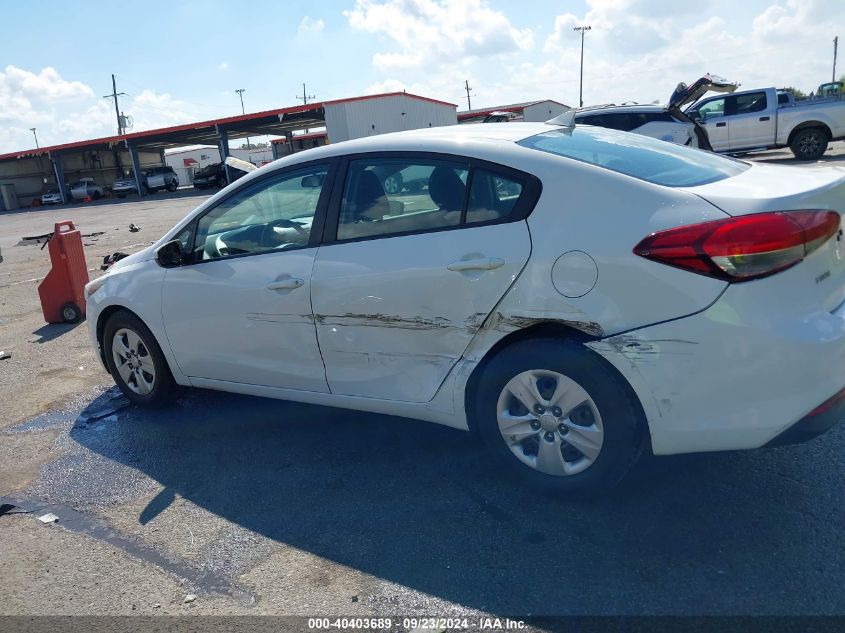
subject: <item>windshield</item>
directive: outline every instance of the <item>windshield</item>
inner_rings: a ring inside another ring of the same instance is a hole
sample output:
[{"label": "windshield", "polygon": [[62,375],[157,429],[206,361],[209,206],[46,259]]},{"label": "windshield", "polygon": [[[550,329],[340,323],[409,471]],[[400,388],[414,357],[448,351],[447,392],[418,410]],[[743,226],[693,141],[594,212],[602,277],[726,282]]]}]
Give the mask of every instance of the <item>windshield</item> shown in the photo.
[{"label": "windshield", "polygon": [[571,130],[553,130],[530,137],[518,142],[521,146],[551,153],[601,167],[655,184],[672,187],[689,187],[707,184],[737,175],[748,169],[749,165],[743,162],[641,135],[592,126],[581,126]]}]

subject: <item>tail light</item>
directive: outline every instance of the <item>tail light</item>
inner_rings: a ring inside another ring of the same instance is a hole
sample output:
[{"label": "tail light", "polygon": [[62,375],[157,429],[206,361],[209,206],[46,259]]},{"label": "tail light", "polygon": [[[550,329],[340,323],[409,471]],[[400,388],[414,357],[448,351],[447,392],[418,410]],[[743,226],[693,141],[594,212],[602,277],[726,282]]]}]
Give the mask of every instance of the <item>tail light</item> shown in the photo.
[{"label": "tail light", "polygon": [[821,210],[761,213],[678,227],[654,233],[642,240],[632,251],[636,254],[651,260],[693,272],[728,281],[744,281],[768,276],[795,265],[839,232],[841,219],[837,212]]}]

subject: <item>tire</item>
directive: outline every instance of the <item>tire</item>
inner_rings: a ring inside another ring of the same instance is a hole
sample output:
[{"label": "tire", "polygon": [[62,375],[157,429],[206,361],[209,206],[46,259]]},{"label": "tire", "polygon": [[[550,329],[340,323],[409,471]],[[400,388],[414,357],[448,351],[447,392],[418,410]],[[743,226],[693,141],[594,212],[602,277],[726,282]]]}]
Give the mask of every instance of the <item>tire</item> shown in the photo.
[{"label": "tire", "polygon": [[64,323],[78,323],[82,317],[81,309],[73,302],[66,302],[60,309],[60,314]]},{"label": "tire", "polygon": [[[609,363],[577,342],[542,337],[518,342],[498,353],[485,367],[468,413],[474,425],[493,457],[503,466],[533,486],[575,496],[606,491],[618,484],[637,462],[645,446],[648,428],[642,410],[633,392],[622,377]],[[542,415],[528,412],[510,390],[514,385],[520,390],[519,378],[530,377],[547,409]],[[505,431],[500,430],[500,410],[505,421]],[[562,396],[552,397],[559,384]],[[541,465],[541,450],[546,462]],[[517,422],[520,417],[532,421]]]},{"label": "tire", "polygon": [[178,189],[178,185],[175,181],[171,181],[166,187],[169,192],[174,192]]},{"label": "tire", "polygon": [[[107,366],[117,385],[130,401],[141,406],[160,407],[171,403],[181,395],[182,389],[174,380],[166,360],[154,336],[144,323],[134,315],[126,311],[119,311],[110,318],[105,326],[102,344],[104,349]],[[118,336],[125,349],[136,354],[127,354],[114,346]],[[140,341],[133,343],[132,334]],[[117,356],[123,359],[119,367]]]},{"label": "tire", "polygon": [[389,175],[383,180],[383,187],[386,194],[397,194],[401,192],[404,185],[402,174],[398,172],[397,173]]},{"label": "tire", "polygon": [[820,128],[807,128],[797,132],[790,143],[790,148],[795,157],[799,160],[818,160],[824,153],[827,150],[829,139],[828,135],[824,129]]},{"label": "tire", "polygon": [[226,177],[223,175],[219,176],[218,176],[216,180],[218,188],[222,189],[223,188],[227,185],[226,181]]}]

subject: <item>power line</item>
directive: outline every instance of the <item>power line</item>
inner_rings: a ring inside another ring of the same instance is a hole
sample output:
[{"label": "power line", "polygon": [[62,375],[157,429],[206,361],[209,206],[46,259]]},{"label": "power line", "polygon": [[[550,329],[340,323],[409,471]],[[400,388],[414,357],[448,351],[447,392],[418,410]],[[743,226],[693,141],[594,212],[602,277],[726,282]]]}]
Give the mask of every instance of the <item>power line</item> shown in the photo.
[{"label": "power line", "polygon": [[[235,92],[239,95],[242,108],[242,114],[245,114],[245,111],[243,99],[243,94],[246,90],[242,88],[240,89],[236,89]],[[246,137],[247,145],[247,149],[249,149],[250,144],[250,140],[248,136]]]},{"label": "power line", "polygon": [[116,88],[116,84],[115,75],[112,73],[113,93],[104,96],[103,98],[113,98],[114,102],[117,122],[118,136],[123,135],[124,132],[123,127],[121,124],[120,112],[118,102],[118,96],[126,96],[126,93],[118,93]]},{"label": "power line", "polygon": [[306,85],[304,82],[302,85],[303,89],[302,96],[297,96],[296,98],[297,100],[301,100],[303,101],[303,105],[307,105],[308,101],[308,99],[314,99],[316,95],[307,95],[306,90]]},{"label": "power line", "polygon": [[579,97],[579,107],[583,107],[583,80],[584,58],[584,38],[585,32],[591,30],[591,26],[587,25],[576,27],[575,26],[574,31],[580,31],[581,35],[581,45],[580,68]]}]

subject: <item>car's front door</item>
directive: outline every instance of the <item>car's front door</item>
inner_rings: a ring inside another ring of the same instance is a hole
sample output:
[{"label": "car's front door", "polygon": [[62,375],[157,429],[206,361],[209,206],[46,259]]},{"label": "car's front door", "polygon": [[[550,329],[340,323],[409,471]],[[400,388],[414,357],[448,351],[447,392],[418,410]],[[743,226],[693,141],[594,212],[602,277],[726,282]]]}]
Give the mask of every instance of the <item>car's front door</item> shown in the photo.
[{"label": "car's front door", "polygon": [[192,260],[186,264],[166,271],[162,299],[167,336],[181,370],[193,378],[323,392],[329,391],[317,342],[310,300],[311,277],[328,191],[329,165],[319,164],[270,175],[239,189],[194,222]]},{"label": "car's front door", "polygon": [[[409,402],[429,402],[480,326],[522,270],[530,255],[530,235],[523,219],[536,200],[540,188],[536,180],[527,175],[455,157],[425,157],[407,155],[396,157],[360,157],[345,165],[345,181],[329,213],[326,237],[338,239],[319,248],[312,280],[312,297],[318,337],[332,393]],[[384,182],[403,184],[386,194]]]},{"label": "car's front door", "polygon": [[726,116],[726,97],[718,97],[707,101],[694,109],[698,116],[698,121],[705,129],[707,133],[709,141],[714,151],[725,151],[731,149],[732,145],[730,135],[730,130],[729,117]]}]

